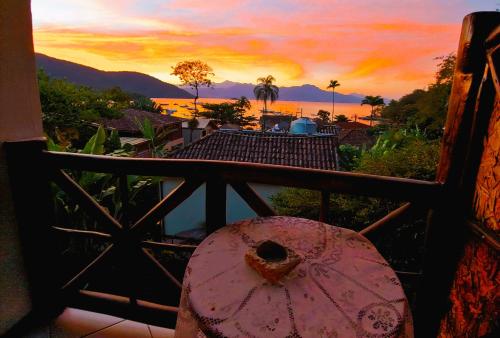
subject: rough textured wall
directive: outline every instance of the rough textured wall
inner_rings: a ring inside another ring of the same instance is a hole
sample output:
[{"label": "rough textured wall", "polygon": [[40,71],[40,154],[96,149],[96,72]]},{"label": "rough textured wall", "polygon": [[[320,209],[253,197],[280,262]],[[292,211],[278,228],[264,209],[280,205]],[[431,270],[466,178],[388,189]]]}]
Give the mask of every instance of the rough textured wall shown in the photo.
[{"label": "rough textured wall", "polygon": [[[480,240],[471,236],[469,241],[466,245],[464,255],[459,265],[450,295],[452,308],[441,323],[440,337],[479,337],[484,336],[498,328],[498,321],[500,317],[500,288],[499,253]],[[500,99],[497,95],[494,112],[489,124],[488,135],[484,141],[484,149],[477,178],[474,200],[474,210],[477,221],[495,232],[500,234]]]}]

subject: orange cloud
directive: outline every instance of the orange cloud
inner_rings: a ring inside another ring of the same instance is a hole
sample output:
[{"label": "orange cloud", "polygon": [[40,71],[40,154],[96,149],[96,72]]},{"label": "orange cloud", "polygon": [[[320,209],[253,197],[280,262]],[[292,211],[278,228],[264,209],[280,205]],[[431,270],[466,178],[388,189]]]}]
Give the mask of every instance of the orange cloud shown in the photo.
[{"label": "orange cloud", "polygon": [[[399,96],[414,88],[422,88],[432,81],[436,62],[432,58],[455,51],[460,31],[461,14],[450,15],[450,11],[461,12],[455,7],[451,10],[444,0],[400,2],[381,0],[378,6],[372,6],[366,1],[350,1],[310,0],[306,2],[278,0],[274,1],[194,0],[156,1],[120,0],[119,4],[97,0],[78,0],[67,4],[59,0],[33,0],[35,25],[34,32],[36,51],[105,70],[128,70],[144,72],[175,84],[178,80],[170,75],[170,67],[185,59],[201,59],[213,67],[217,76],[216,81],[229,80],[253,83],[257,77],[272,73],[278,80],[278,85],[293,85],[312,83],[322,87],[332,78],[342,82],[341,92],[352,91],[385,96]],[[62,2],[51,8],[45,3]]]}]

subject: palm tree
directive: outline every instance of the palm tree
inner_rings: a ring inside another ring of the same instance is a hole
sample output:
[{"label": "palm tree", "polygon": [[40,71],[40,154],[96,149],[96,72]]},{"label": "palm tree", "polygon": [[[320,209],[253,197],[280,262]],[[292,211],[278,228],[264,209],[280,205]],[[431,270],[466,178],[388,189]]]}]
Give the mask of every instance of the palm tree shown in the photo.
[{"label": "palm tree", "polygon": [[266,76],[268,77],[261,77],[257,79],[258,84],[254,87],[254,94],[257,100],[262,100],[264,103],[264,112],[268,111],[267,110],[267,101],[269,100],[273,103],[278,99],[279,95],[279,88],[272,83],[277,80],[271,75]]},{"label": "palm tree", "polygon": [[367,96],[362,100],[361,105],[365,105],[366,104],[371,106],[371,113],[370,126],[372,126],[374,117],[375,107],[380,106],[385,104],[383,99],[382,97],[377,95],[378,96]]},{"label": "palm tree", "polygon": [[350,120],[346,115],[342,114],[338,114],[340,115],[335,115],[333,119],[334,119],[335,122],[351,122],[351,118]]},{"label": "palm tree", "polygon": [[332,89],[332,115],[330,116],[334,116],[334,101],[335,88],[341,85],[340,84],[337,80],[330,80],[330,84],[328,85],[327,89]]}]

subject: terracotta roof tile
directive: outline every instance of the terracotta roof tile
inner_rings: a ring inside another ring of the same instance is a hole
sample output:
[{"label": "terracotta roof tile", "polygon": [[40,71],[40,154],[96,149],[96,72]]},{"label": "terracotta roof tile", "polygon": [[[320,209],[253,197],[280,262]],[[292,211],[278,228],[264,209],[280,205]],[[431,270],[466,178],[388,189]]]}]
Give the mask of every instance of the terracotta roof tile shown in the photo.
[{"label": "terracotta roof tile", "polygon": [[236,131],[220,130],[208,136],[195,142],[173,154],[172,158],[188,159],[220,160],[282,165],[329,170],[336,170],[336,148],[338,144],[337,136],[331,135],[311,135],[313,136],[273,133],[267,133],[248,131]]}]

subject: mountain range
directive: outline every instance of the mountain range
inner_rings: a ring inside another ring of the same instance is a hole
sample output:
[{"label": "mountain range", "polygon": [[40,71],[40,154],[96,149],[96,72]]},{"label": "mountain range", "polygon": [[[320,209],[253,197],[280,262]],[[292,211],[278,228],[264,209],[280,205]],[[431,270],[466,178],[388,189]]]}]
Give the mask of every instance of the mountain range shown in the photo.
[{"label": "mountain range", "polygon": [[[299,101],[322,102],[332,102],[332,92],[320,89],[319,87],[309,84],[305,84],[300,86],[279,87],[279,100],[286,101]],[[251,98],[255,97],[253,91],[255,84],[247,83],[242,83],[227,81],[214,84],[213,88],[208,88],[204,87],[199,89],[200,97],[215,98],[235,98],[244,96]],[[359,94],[343,94],[335,92],[335,102],[342,103],[360,103],[364,96]],[[191,93],[195,92],[190,87],[180,87]]]},{"label": "mountain range", "polygon": [[148,75],[139,72],[119,71],[103,71],[94,68],[71,62],[54,58],[43,54],[36,53],[36,63],[38,68],[43,68],[48,75],[55,78],[63,78],[73,83],[88,86],[97,89],[104,89],[116,86],[121,87],[124,91],[141,94],[148,97],[187,98],[193,98],[193,95],[182,89],[174,85],[167,83]]},{"label": "mountain range", "polygon": [[[99,89],[103,89],[118,86],[126,91],[140,94],[152,98],[194,98],[193,91],[190,87],[178,87],[143,73],[126,71],[104,71],[72,62],[51,57],[40,53],[36,53],[36,63],[38,68],[43,68],[48,75],[55,78],[63,78],[73,83]],[[291,101],[331,102],[333,93],[310,84],[305,84],[300,86],[280,87],[278,100]],[[224,98],[228,99],[243,96],[254,98],[253,90],[256,85],[249,83],[242,83],[225,81],[220,83],[215,83],[213,88],[200,88],[200,98]],[[364,95],[356,94],[343,94],[335,92],[335,102],[342,103],[360,103]]]}]

